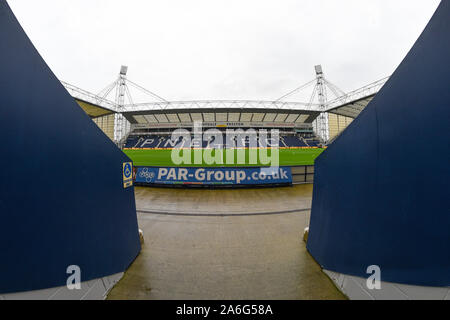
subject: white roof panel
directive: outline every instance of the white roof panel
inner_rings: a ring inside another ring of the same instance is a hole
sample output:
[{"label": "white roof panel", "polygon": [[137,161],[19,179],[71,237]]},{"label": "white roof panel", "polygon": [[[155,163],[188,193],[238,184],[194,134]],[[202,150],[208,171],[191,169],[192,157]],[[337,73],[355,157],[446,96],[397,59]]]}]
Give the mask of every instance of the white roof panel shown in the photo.
[{"label": "white roof panel", "polygon": [[157,120],[161,123],[165,123],[169,122],[168,119],[165,114],[156,114],[155,116]]},{"label": "white roof panel", "polygon": [[287,118],[288,114],[278,114],[275,119],[275,122],[285,122],[286,118]]},{"label": "white roof panel", "polygon": [[215,114],[213,113],[203,113],[204,121],[206,121],[210,122],[215,121]]},{"label": "white roof panel", "polygon": [[228,116],[228,121],[232,122],[236,122],[240,120],[240,113],[229,113]]},{"label": "white roof panel", "polygon": [[189,114],[185,113],[179,113],[178,115],[182,123],[183,122],[191,122],[191,118]]},{"label": "white roof panel", "polygon": [[177,114],[167,114],[167,118],[168,118],[170,122],[179,122],[179,118],[178,118]]},{"label": "white roof panel", "polygon": [[277,114],[271,113],[266,113],[266,114],[263,121],[266,122],[273,122]]},{"label": "white roof panel", "polygon": [[149,123],[156,123],[158,122],[154,115],[144,115],[144,116]]},{"label": "white roof panel", "polygon": [[145,117],[141,115],[135,115],[134,118],[139,124],[146,124],[148,123]]},{"label": "white roof panel", "polygon": [[290,123],[292,123],[296,121],[296,119],[300,116],[297,114],[289,114],[285,121],[285,122]]},{"label": "white roof panel", "polygon": [[304,123],[309,117],[309,115],[300,115],[300,116],[296,121],[296,123]]},{"label": "white roof panel", "polygon": [[241,113],[241,117],[240,121],[245,122],[250,122],[252,118],[253,113]]},{"label": "white roof panel", "polygon": [[227,121],[228,115],[227,113],[216,113],[216,121],[225,122]]},{"label": "white roof panel", "polygon": [[254,112],[252,121],[257,122],[262,122],[265,116],[265,113],[255,113]]},{"label": "white roof panel", "polygon": [[190,114],[193,121],[203,121],[203,118],[201,113],[192,113]]}]

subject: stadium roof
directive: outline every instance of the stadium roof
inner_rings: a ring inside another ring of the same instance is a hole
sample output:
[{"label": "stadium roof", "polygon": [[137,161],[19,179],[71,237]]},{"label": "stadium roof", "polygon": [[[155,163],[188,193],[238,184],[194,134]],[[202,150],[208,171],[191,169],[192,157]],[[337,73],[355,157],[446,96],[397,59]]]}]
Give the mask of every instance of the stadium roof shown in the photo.
[{"label": "stadium roof", "polygon": [[174,102],[161,102],[149,104],[129,106],[125,106],[123,113],[130,123],[145,124],[157,124],[184,123],[196,121],[213,122],[254,122],[275,123],[279,125],[286,123],[312,123],[318,116],[317,106],[308,106],[303,103],[297,103],[262,101],[235,100],[220,100],[216,101],[196,101]]},{"label": "stadium roof", "polygon": [[75,98],[75,100],[86,113],[92,118],[102,117],[103,116],[115,113],[114,111],[107,109],[104,108],[98,105],[87,102],[80,99]]},{"label": "stadium roof", "polygon": [[335,114],[352,118],[356,118],[365,108],[375,96],[382,87],[387,81],[390,77],[386,77],[373,83],[349,93],[329,102],[326,110],[327,112]]},{"label": "stadium roof", "polygon": [[375,95],[375,94],[368,96],[360,99],[345,103],[342,105],[328,111],[330,113],[352,118],[356,118],[365,108],[368,105]]},{"label": "stadium roof", "polygon": [[[318,104],[297,102],[248,100],[210,100],[188,101],[165,101],[137,104],[130,104],[120,107],[116,103],[64,82],[61,82],[64,86],[81,107],[92,119],[119,112],[123,113],[128,121],[135,124],[166,124],[198,121],[217,122],[273,122],[278,124],[287,123],[312,123],[323,110]],[[356,118],[370,102],[388,79],[387,77],[328,102],[324,111],[330,113],[352,118]]]},{"label": "stadium roof", "polygon": [[61,81],[66,89],[85,112],[92,118],[96,118],[115,113],[117,112],[117,106],[115,103],[86,91],[75,86],[69,84],[65,82]]}]

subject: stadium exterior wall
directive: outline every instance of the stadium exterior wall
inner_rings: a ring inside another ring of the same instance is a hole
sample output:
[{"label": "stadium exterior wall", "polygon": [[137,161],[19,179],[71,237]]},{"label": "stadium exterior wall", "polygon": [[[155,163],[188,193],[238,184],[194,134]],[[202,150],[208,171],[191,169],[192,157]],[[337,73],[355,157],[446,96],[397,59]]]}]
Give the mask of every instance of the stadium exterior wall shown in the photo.
[{"label": "stadium exterior wall", "polygon": [[67,267],[78,266],[81,271],[81,282],[91,281],[124,272],[140,252],[140,245],[133,188],[124,186],[125,164],[132,161],[107,138],[78,105],[47,66],[26,35],[6,2],[0,0],[0,67],[3,75],[0,79],[0,93],[2,97],[0,112],[0,128],[3,139],[2,147],[5,152],[0,158],[0,164],[3,169],[0,187],[0,295],[66,286],[69,276]]},{"label": "stadium exterior wall", "polygon": [[[448,86],[450,75],[450,43],[447,38],[450,33],[450,0],[443,0],[421,36],[387,83],[360,115],[336,140],[332,145],[316,159],[316,170],[309,238],[307,248],[323,269],[343,275],[365,278],[367,266],[378,265],[381,270],[381,281],[427,287],[450,287],[450,257],[448,250],[450,243],[450,218],[448,214],[450,182],[449,166],[450,146],[448,131],[450,115]],[[433,168],[433,173],[423,169],[431,164]]]},{"label": "stadium exterior wall", "polygon": [[340,134],[350,125],[353,120],[352,118],[334,114],[328,113],[329,138],[329,142],[330,141],[332,140]]},{"label": "stadium exterior wall", "polygon": [[115,114],[111,114],[109,115],[108,115],[97,118],[92,119],[94,122],[103,132],[106,135],[113,141],[114,141],[115,123],[115,119],[116,115]]}]

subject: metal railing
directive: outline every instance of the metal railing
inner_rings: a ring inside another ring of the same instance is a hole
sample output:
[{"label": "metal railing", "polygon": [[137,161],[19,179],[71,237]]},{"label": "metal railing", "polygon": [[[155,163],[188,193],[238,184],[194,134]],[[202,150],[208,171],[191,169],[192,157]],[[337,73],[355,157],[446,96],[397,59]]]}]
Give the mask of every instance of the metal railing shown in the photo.
[{"label": "metal railing", "polygon": [[324,111],[329,111],[337,108],[344,105],[360,100],[364,98],[372,96],[379,92],[379,91],[384,85],[388,81],[389,77],[386,77],[375,82],[341,96],[331,101],[326,104],[326,110]]}]

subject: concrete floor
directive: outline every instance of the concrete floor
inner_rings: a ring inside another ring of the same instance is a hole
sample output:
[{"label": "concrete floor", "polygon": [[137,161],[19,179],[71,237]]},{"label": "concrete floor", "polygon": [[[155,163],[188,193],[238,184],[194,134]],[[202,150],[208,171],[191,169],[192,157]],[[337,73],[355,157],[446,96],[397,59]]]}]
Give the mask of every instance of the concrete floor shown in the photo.
[{"label": "concrete floor", "polygon": [[139,227],[143,230],[145,241],[141,253],[109,295],[109,299],[339,299],[345,298],[337,289],[307,252],[302,237],[304,228],[308,226],[312,193],[312,185],[300,185],[286,188],[226,190],[148,188],[136,187],[136,201],[138,212]]}]

